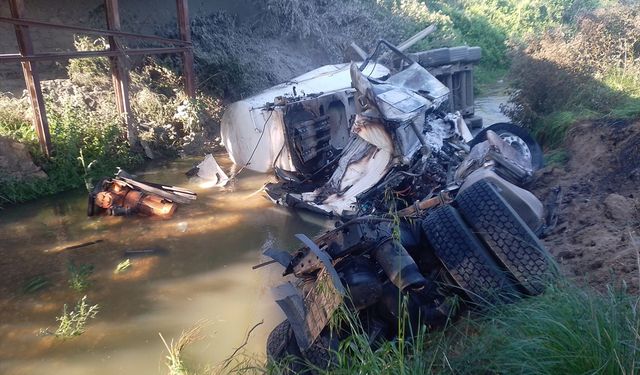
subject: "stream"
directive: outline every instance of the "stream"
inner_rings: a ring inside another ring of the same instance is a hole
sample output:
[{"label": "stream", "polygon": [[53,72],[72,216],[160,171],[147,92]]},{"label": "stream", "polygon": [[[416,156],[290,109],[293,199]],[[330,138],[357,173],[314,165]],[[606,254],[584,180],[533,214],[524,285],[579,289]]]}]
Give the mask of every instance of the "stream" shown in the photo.
[{"label": "stream", "polygon": [[[252,271],[252,266],[267,260],[261,254],[262,249],[271,244],[290,251],[298,246],[293,234],[304,233],[312,236],[324,231],[333,223],[323,218],[275,206],[257,191],[271,176],[245,170],[232,185],[225,188],[202,189],[183,174],[198,160],[184,159],[150,167],[136,174],[140,179],[185,187],[198,192],[198,199],[190,205],[181,205],[171,219],[161,220],[139,217],[86,217],[87,193],[79,190],[0,210],[0,278],[1,282],[0,374],[158,374],[167,372],[164,362],[167,353],[159,333],[169,342],[199,322],[203,325],[202,339],[185,349],[186,361],[197,369],[217,366],[244,342],[249,328],[264,320],[253,332],[244,348],[246,353],[259,359],[265,356],[265,341],[271,329],[283,319],[269,288],[281,282],[282,267],[276,264]],[[68,340],[37,334],[42,329],[55,330],[65,303],[71,308],[86,293],[89,304],[99,304],[100,310],[96,318],[89,321],[85,334]],[[91,264],[94,268],[88,289],[80,293],[70,289],[68,265],[73,261],[75,265]],[[38,276],[48,281],[44,289],[29,292],[23,287]],[[116,266],[128,258],[132,266],[124,272],[114,273]],[[125,256],[126,250],[153,252],[142,256]],[[74,244],[101,241],[92,245],[74,249],[63,249]],[[229,170],[231,162],[222,155],[218,160],[224,169]]]}]

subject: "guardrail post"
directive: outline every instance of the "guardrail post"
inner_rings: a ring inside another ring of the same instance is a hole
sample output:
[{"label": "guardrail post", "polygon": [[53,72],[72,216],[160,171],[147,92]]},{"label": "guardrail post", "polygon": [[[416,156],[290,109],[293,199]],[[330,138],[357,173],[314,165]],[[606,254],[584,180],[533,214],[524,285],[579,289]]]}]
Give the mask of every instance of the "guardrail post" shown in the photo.
[{"label": "guardrail post", "polygon": [[[126,67],[126,58],[123,52],[110,58],[113,85],[116,97],[116,103],[118,111],[126,126],[128,140],[131,147],[136,147],[138,142],[137,130],[132,119],[129,97],[129,76]],[[105,4],[107,23],[107,29],[119,31],[121,27],[118,4],[118,0],[105,0]],[[118,39],[114,36],[108,36],[110,51],[122,52]]]},{"label": "guardrail post", "polygon": [[[31,104],[33,111],[33,124],[36,131],[43,154],[47,157],[51,156],[52,149],[50,133],[47,119],[45,106],[40,83],[39,75],[34,62],[28,61],[21,62],[25,81]],[[23,56],[28,56],[33,55],[33,47],[28,26],[18,25],[14,25],[20,54]],[[13,18],[19,19],[24,17],[25,10],[23,0],[9,0],[11,14]]]},{"label": "guardrail post", "polygon": [[176,0],[177,4],[177,16],[180,38],[184,41],[188,43],[187,48],[182,54],[183,64],[185,92],[189,97],[194,98],[196,97],[196,83],[194,69],[194,61],[193,50],[191,44],[191,39],[190,22],[188,10],[188,0]]}]

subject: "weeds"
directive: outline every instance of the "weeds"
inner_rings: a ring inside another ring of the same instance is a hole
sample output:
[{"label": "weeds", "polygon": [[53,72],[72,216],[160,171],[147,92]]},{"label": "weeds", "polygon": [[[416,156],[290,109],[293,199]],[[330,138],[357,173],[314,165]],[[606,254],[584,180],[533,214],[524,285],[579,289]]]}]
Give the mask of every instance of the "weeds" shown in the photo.
[{"label": "weeds", "polygon": [[46,276],[42,275],[38,275],[32,278],[31,278],[24,283],[23,289],[23,293],[28,294],[32,294],[44,289],[50,286],[51,282]]},{"label": "weeds", "polygon": [[[72,82],[80,86],[107,86],[111,83],[110,76],[110,64],[108,58],[104,57],[98,57],[89,59],[74,59],[70,60],[67,69],[68,74]],[[108,50],[109,46],[107,40],[103,37],[95,39],[85,36],[80,36],[76,35],[74,38],[74,47],[79,51],[91,51]]]},{"label": "weeds", "polygon": [[569,155],[567,151],[560,149],[554,150],[545,155],[545,165],[552,166],[559,166],[559,167],[563,166],[567,163],[569,159]]},{"label": "weeds", "polygon": [[83,264],[78,266],[72,261],[68,263],[67,269],[69,274],[68,284],[71,289],[77,292],[83,292],[88,289],[91,284],[89,278],[94,270],[94,266],[90,264]]},{"label": "weeds", "polygon": [[199,322],[188,330],[182,332],[177,341],[174,344],[173,338],[169,344],[164,338],[160,332],[159,335],[168,352],[165,363],[168,369],[168,375],[184,375],[193,374],[193,372],[189,371],[185,363],[183,356],[183,350],[189,345],[195,342],[202,340],[201,332],[205,325],[205,322]]},{"label": "weeds", "polygon": [[[466,317],[438,332],[429,332],[423,327],[412,333],[413,339],[382,342],[374,349],[357,316],[347,309],[339,309],[336,317],[352,334],[341,342],[338,350],[336,367],[328,371],[315,370],[321,374],[423,374],[427,373],[444,374],[512,373],[525,374],[583,374],[588,373],[617,374],[632,374],[640,372],[640,337],[637,332],[640,325],[639,298],[623,290],[610,289],[604,294],[583,290],[564,282],[558,285],[551,285],[544,295],[520,300],[512,304],[492,307],[478,315]],[[287,364],[266,364],[262,371],[277,374]]]},{"label": "weeds", "polygon": [[86,325],[89,319],[94,319],[99,311],[99,305],[97,304],[90,306],[87,302],[87,297],[85,294],[77,303],[74,310],[68,311],[66,303],[63,307],[63,314],[55,319],[59,322],[59,325],[55,332],[51,332],[47,329],[41,330],[40,335],[51,335],[61,339],[67,339],[82,335],[86,330]]},{"label": "weeds", "polygon": [[128,270],[131,266],[132,265],[130,259],[126,259],[126,260],[119,262],[114,271],[114,274],[119,274],[124,272]]}]

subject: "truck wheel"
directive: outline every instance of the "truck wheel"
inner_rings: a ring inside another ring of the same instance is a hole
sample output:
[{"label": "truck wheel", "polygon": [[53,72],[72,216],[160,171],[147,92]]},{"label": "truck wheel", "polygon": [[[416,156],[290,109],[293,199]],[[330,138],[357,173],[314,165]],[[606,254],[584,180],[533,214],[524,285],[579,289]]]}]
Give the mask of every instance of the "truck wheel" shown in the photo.
[{"label": "truck wheel", "polygon": [[286,366],[289,373],[294,374],[300,373],[304,368],[302,355],[296,341],[290,324],[287,319],[276,326],[269,335],[267,341],[267,355],[268,359],[282,365],[283,361],[287,360]]},{"label": "truck wheel", "polygon": [[459,212],[476,233],[527,294],[536,295],[543,292],[549,275],[551,257],[537,237],[523,221],[515,211],[489,182],[482,180],[473,185],[457,196],[455,201]]},{"label": "truck wheel", "polygon": [[544,161],[541,147],[529,133],[528,131],[521,127],[511,123],[497,123],[483,129],[468,143],[471,148],[487,139],[486,134],[489,130],[493,131],[513,147],[526,158],[530,159],[534,171],[540,169],[544,166]]},{"label": "truck wheel", "polygon": [[327,369],[335,363],[334,353],[337,351],[337,339],[331,338],[328,331],[323,331],[310,348],[304,351],[301,351],[296,341],[289,321],[285,320],[273,329],[267,340],[267,357],[276,363],[284,361],[288,358],[293,359],[287,365],[287,370],[294,374],[309,374],[314,372],[308,368],[310,364],[314,368]]},{"label": "truck wheel", "polygon": [[440,260],[448,272],[458,285],[474,303],[483,304],[510,301],[516,294],[509,281],[485,249],[482,244],[470,230],[456,210],[451,205],[445,205],[432,211],[422,223],[423,230],[435,254]]}]

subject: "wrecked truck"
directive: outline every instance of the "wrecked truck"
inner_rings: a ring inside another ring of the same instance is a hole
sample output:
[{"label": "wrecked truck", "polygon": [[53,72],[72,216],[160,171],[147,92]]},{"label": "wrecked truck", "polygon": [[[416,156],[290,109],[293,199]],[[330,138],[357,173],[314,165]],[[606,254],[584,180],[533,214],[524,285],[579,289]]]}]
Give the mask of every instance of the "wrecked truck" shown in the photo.
[{"label": "wrecked truck", "polygon": [[[265,194],[275,203],[344,218],[388,212],[387,198],[390,192],[402,196],[401,206],[408,206],[452,182],[455,172],[471,146],[486,140],[488,131],[492,130],[520,152],[524,160],[523,175],[541,166],[541,148],[523,129],[511,124],[496,124],[482,130],[474,137],[469,126],[479,123],[468,106],[467,88],[463,90],[451,86],[471,77],[466,65],[453,71],[449,63],[449,76],[444,67],[430,68],[439,75],[439,80],[420,64],[387,42],[381,41],[374,53],[355,69],[349,64],[325,66],[254,96],[232,104],[224,114],[221,129],[222,139],[233,162],[244,167],[260,172],[273,172],[279,181],[266,185]],[[421,62],[464,61],[465,56],[475,60],[474,49],[468,48],[463,50],[457,49],[448,60],[443,59],[442,49],[417,55]],[[379,60],[381,56],[389,58],[390,70]],[[522,182],[531,176],[521,176],[518,182]],[[366,94],[358,96],[358,89]]]},{"label": "wrecked truck", "polygon": [[[303,245],[292,253],[269,248],[264,255],[283,266],[285,282],[275,290],[278,304],[287,318],[274,328],[267,341],[267,354],[272,360],[297,359],[287,365],[292,373],[331,368],[340,341],[354,333],[348,321],[333,318],[340,309],[348,309],[373,348],[408,332],[418,332],[421,325],[436,329],[465,311],[476,310],[541,293],[557,272],[553,260],[537,237],[550,225],[543,204],[531,193],[523,188],[531,180],[538,165],[535,142],[522,130],[510,124],[500,124],[484,129],[474,137],[461,114],[447,111],[450,90],[419,64],[387,42],[381,41],[371,57],[349,67],[355,111],[348,139],[340,151],[325,155],[321,164],[312,169],[286,169],[278,159],[286,145],[291,159],[303,155],[301,144],[321,148],[331,139],[330,130],[317,140],[319,125],[309,119],[291,137],[284,122],[281,147],[271,165],[279,181],[266,185],[266,193],[277,203],[340,217],[337,228],[312,239],[302,234],[295,235]],[[398,67],[383,77],[373,77],[368,72],[384,48],[392,50]]]}]

